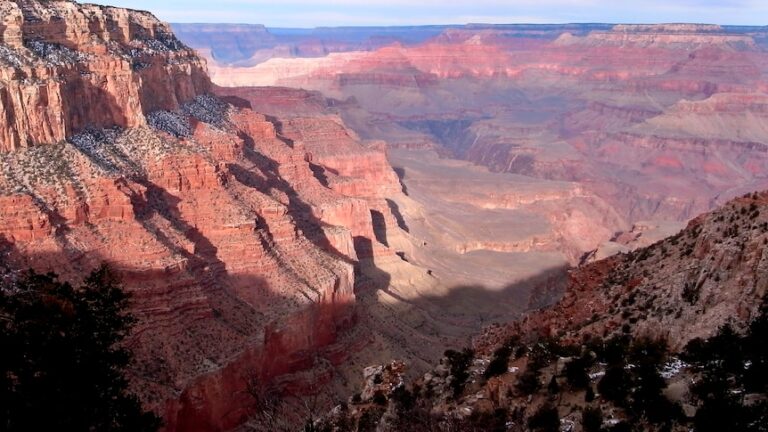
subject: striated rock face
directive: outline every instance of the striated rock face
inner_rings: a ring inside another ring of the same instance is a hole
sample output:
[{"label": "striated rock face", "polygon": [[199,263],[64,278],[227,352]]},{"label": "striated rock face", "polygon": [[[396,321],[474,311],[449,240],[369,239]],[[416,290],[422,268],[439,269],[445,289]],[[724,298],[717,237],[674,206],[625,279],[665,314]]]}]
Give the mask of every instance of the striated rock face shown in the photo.
[{"label": "striated rock face", "polygon": [[[305,147],[278,137],[273,123],[250,111],[232,111],[226,130],[198,121],[191,135],[180,140],[159,130],[143,127],[122,131],[108,131],[99,136],[77,136],[67,143],[24,149],[2,155],[0,234],[11,246],[10,258],[15,267],[59,272],[67,279],[77,279],[104,260],[118,270],[127,289],[134,294],[133,312],[140,319],[130,343],[136,355],[132,381],[148,405],[164,413],[168,430],[225,430],[237,425],[248,412],[251,401],[243,394],[245,376],[253,373],[265,380],[313,367],[314,358],[354,324],[353,265],[358,256],[352,234],[375,241],[367,201],[347,198],[326,188],[313,176]],[[327,358],[333,363],[344,361],[346,349],[333,348]]]},{"label": "striated rock face", "polygon": [[582,38],[566,33],[559,37],[555,43],[562,45],[573,45],[583,44],[593,46],[610,46],[654,48],[674,48],[693,49],[710,46],[718,46],[739,49],[756,49],[757,45],[752,37],[748,35],[728,34],[721,26],[713,25],[691,24],[632,25],[615,25],[610,31],[594,31]]},{"label": "striated rock face", "polygon": [[164,415],[166,431],[227,431],[244,422],[254,405],[245,388],[250,376],[283,387],[311,388],[333,379],[333,368],[364,347],[366,340],[349,333],[357,319],[354,288],[359,259],[394,255],[374,226],[394,237],[400,229],[385,198],[402,193],[381,145],[365,145],[335,117],[281,119],[234,107],[211,95],[203,61],[172,36],[168,27],[147,13],[64,1],[0,1],[0,112],[0,243],[11,268],[58,272],[64,279],[77,281],[103,261],[115,268],[133,297],[132,312],[140,319],[128,343],[135,354],[130,381],[146,405]]},{"label": "striated rock face", "polygon": [[169,27],[148,13],[94,5],[81,5],[72,1],[43,2],[32,0],[2,1],[0,12],[2,14],[0,64],[0,150],[7,151],[30,145],[59,142],[88,127],[134,127],[146,124],[145,114],[157,110],[174,110],[197,95],[208,91],[209,83],[203,61],[174,37]]},{"label": "striated rock face", "polygon": [[384,139],[393,147],[412,149],[435,149],[442,155],[467,160],[495,171],[521,174],[541,179],[576,182],[605,201],[630,223],[648,220],[685,221],[743,193],[768,187],[765,162],[767,133],[764,108],[768,78],[768,56],[760,43],[766,36],[766,29],[684,24],[655,25],[503,27],[446,29],[440,36],[417,45],[389,45],[373,51],[333,52],[322,58],[274,58],[246,68],[212,64],[213,78],[220,85],[280,85],[315,90],[342,102],[333,107],[365,139]]}]

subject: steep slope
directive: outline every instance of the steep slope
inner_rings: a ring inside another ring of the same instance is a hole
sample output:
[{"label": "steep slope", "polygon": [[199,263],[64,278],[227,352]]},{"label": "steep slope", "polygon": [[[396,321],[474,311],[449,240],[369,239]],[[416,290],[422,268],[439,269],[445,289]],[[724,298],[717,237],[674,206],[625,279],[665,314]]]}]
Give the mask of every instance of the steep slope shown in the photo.
[{"label": "steep slope", "polygon": [[355,268],[360,258],[394,255],[374,231],[373,210],[380,216],[375,222],[393,236],[400,230],[384,197],[399,194],[400,186],[381,150],[365,147],[335,118],[283,121],[229,105],[206,93],[210,85],[201,60],[149,13],[63,1],[1,1],[0,130],[0,241],[3,259],[11,269],[54,271],[76,282],[103,261],[117,270],[133,298],[132,311],[140,320],[129,343],[136,356],[131,382],[147,405],[164,415],[167,431],[228,430],[245,421],[254,403],[245,390],[249,376],[301,389],[330,381],[334,367],[367,343],[354,332]]},{"label": "steep slope", "polygon": [[[733,319],[738,323],[747,323],[757,315],[768,284],[768,192],[747,195],[731,201],[721,208],[693,219],[683,231],[654,245],[591,264],[572,271],[568,291],[555,307],[529,316],[521,323],[513,326],[523,331],[531,330],[547,334],[566,333],[575,341],[587,334],[609,336],[628,332],[636,336],[650,334],[667,338],[672,348],[680,348],[692,338],[711,336],[721,326]],[[481,339],[481,344],[491,339]]]},{"label": "steep slope", "polygon": [[333,430],[346,423],[348,430],[363,430],[377,424],[378,430],[416,431],[481,430],[582,430],[586,431],[677,430],[763,430],[768,415],[765,338],[768,310],[765,300],[768,283],[768,192],[745,195],[710,213],[695,218],[681,233],[645,248],[572,270],[566,295],[555,305],[530,314],[519,322],[493,325],[474,341],[473,349],[449,350],[436,368],[406,387],[404,379],[405,365],[399,362],[365,369],[362,391],[318,423]]},{"label": "steep slope", "polygon": [[[440,158],[432,152],[388,149],[386,155],[398,174],[404,192],[388,196],[387,202],[400,230],[388,230],[381,224],[374,223],[375,234],[395,251],[396,255],[374,254],[370,260],[362,257],[356,293],[359,314],[358,329],[368,334],[372,345],[351,359],[351,364],[372,364],[394,358],[409,360],[411,374],[416,375],[426,370],[441,354],[443,345],[463,344],[491,321],[506,321],[529,309],[531,292],[539,285],[562,290],[568,265],[578,263],[581,256],[626,227],[620,217],[603,201],[574,183],[541,180],[523,176],[492,172],[466,162]],[[355,106],[354,100],[340,101],[326,98],[317,92],[277,87],[215,88],[217,93],[236,103],[249,103],[268,114],[284,118],[284,133],[290,133],[292,124],[314,123],[318,118],[338,119],[339,106]],[[336,176],[352,166],[322,172],[331,187],[348,187]],[[355,367],[340,368],[352,386],[359,380]],[[384,148],[383,141],[365,141],[369,148]],[[373,212],[374,222],[390,214]],[[334,162],[322,162],[333,167]]]}]

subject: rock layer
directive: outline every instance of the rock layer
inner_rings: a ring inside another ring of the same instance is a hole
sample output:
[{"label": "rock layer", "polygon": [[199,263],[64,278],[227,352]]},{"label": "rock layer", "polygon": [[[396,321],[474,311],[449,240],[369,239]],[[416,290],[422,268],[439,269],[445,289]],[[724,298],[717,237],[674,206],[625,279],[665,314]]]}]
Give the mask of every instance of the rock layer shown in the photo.
[{"label": "rock layer", "polygon": [[210,84],[202,60],[175,38],[166,24],[160,22],[148,13],[94,5],[81,5],[71,1],[40,2],[33,0],[3,1],[1,6],[3,19],[0,85],[0,150],[7,151],[30,145],[59,142],[89,127],[134,127],[146,124],[145,114],[159,109],[173,110],[198,95],[206,92]]},{"label": "rock layer", "polygon": [[175,39],[168,27],[147,13],[64,1],[21,1],[1,2],[0,129],[0,240],[4,259],[14,268],[58,272],[64,279],[76,281],[104,261],[116,269],[133,298],[132,311],[139,320],[128,342],[136,357],[130,369],[132,385],[147,406],[163,414],[167,431],[229,430],[244,422],[254,406],[245,386],[251,377],[283,387],[311,388],[332,379],[332,368],[366,345],[364,340],[348,334],[356,322],[354,285],[359,259],[394,255],[373,225],[393,236],[400,230],[384,198],[400,192],[400,186],[380,147],[363,145],[337,118],[283,119],[257,114],[247,107],[235,108],[206,93],[210,86],[202,60]]},{"label": "rock layer", "polygon": [[282,85],[316,90],[343,102],[335,106],[345,120],[364,138],[387,140],[393,147],[435,149],[442,154],[486,166],[494,171],[515,173],[550,180],[578,182],[614,207],[630,224],[646,220],[685,221],[745,192],[767,187],[765,101],[768,78],[768,56],[762,45],[767,35],[765,28],[669,24],[665,25],[622,25],[610,27],[505,26],[447,29],[440,36],[415,46],[392,45],[371,51],[334,52],[322,58],[272,59],[251,67],[212,66],[212,76],[219,85]]}]

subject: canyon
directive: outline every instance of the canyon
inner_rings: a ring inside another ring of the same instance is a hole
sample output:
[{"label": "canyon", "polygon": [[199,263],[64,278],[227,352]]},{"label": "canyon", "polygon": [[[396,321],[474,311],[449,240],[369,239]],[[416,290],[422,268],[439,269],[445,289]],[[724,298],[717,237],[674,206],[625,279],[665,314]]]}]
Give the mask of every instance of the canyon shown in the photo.
[{"label": "canyon", "polygon": [[[682,231],[655,244],[572,269],[565,293],[557,304],[530,313],[522,320],[489,326],[462,351],[448,350],[428,372],[408,383],[405,378],[407,365],[397,361],[365,368],[359,394],[333,409],[317,423],[331,429],[352,424],[361,429],[373,423],[378,430],[395,431],[440,430],[505,430],[518,431],[566,429],[575,430],[718,430],[742,423],[738,430],[749,430],[763,423],[766,413],[764,371],[765,350],[758,347],[766,329],[765,297],[768,286],[768,219],[765,214],[768,194],[754,192],[735,199],[709,213],[694,218]],[[719,403],[729,398],[712,390],[712,385],[726,375],[734,397],[735,412]],[[730,376],[716,360],[743,353],[756,359],[738,363]],[[551,426],[542,426],[543,413],[547,411]]]},{"label": "canyon", "polygon": [[766,187],[765,151],[766,28],[751,28],[696,25],[620,26],[517,26],[455,27],[419,44],[393,44],[376,49],[332,52],[323,57],[277,56],[255,65],[241,67],[212,60],[209,64],[213,81],[220,86],[282,86],[316,90],[337,102],[333,108],[364,138],[385,140],[393,147],[433,149],[444,156],[470,161],[496,172],[508,172],[542,179],[577,182],[611,204],[629,225],[650,220],[685,221],[738,195]]},{"label": "canyon", "polygon": [[396,257],[393,250],[380,242],[373,229],[387,229],[394,238],[399,229],[386,198],[398,195],[401,187],[381,148],[365,145],[335,118],[277,119],[227,104],[213,96],[203,61],[150,13],[71,2],[0,2],[2,10],[2,138],[0,142],[0,240],[3,263],[15,273],[27,268],[58,273],[65,280],[78,281],[103,262],[111,265],[132,297],[132,314],[139,320],[128,343],[135,357],[129,380],[146,406],[163,415],[166,431],[229,430],[246,421],[253,404],[245,390],[249,377],[280,381],[282,386],[299,388],[331,382],[334,368],[368,343],[351,333],[355,322],[355,269],[362,259]]},{"label": "canyon", "polygon": [[[218,94],[245,98],[258,110],[279,115],[336,115],[364,139],[386,141],[388,159],[400,177],[407,195],[393,198],[414,241],[400,255],[438,278],[439,283],[425,286],[422,280],[399,281],[399,272],[382,266],[391,276],[388,288],[372,303],[362,292],[358,301],[375,311],[383,301],[410,311],[413,300],[444,294],[437,313],[461,318],[462,327],[509,321],[555,301],[579,276],[566,276],[565,269],[584,262],[606,267],[614,255],[622,257],[678,234],[695,217],[748,192],[768,188],[768,140],[764,112],[768,75],[766,28],[673,24],[666,25],[458,26],[444,28],[439,35],[420,41],[397,41],[381,47],[360,46],[309,54],[276,48],[296,41],[281,38],[275,28],[270,55],[231,64],[209,56],[209,69]],[[721,303],[737,309],[701,322],[683,309],[682,320],[640,326],[644,332],[665,330],[681,349],[680,335],[710,336],[726,316],[746,317],[745,305],[728,298]],[[561,304],[585,302],[588,311],[555,311],[548,331],[553,334],[578,318],[587,323],[593,317],[595,292],[569,293]],[[427,366],[395,351],[391,358],[410,360],[406,374],[418,376]],[[202,52],[216,44],[200,38],[193,41]],[[388,322],[410,322],[397,310]],[[664,271],[647,269],[645,273],[677,274],[660,263]],[[441,341],[445,347],[458,347],[460,339]],[[457,330],[439,325],[441,334],[452,334]],[[687,321],[700,323],[702,329],[687,328]],[[440,322],[435,317],[409,326]],[[409,337],[389,335],[406,344]]]},{"label": "canyon", "polygon": [[[277,88],[249,97],[249,88],[230,94],[210,82],[203,59],[176,38],[169,26],[144,12],[65,1],[2,1],[0,155],[0,243],[4,280],[12,280],[28,268],[53,273],[75,284],[104,262],[116,271],[132,298],[131,312],[138,320],[127,344],[134,354],[129,382],[146,407],[161,414],[167,431],[231,430],[246,421],[255,407],[246,387],[253,378],[298,395],[322,387],[326,398],[344,397],[358,382],[356,366],[398,357],[412,362],[414,373],[429,366],[445,345],[461,344],[491,320],[505,320],[528,309],[535,286],[556,289],[564,281],[565,267],[621,224],[600,199],[567,182],[553,182],[544,189],[519,176],[504,175],[503,202],[489,208],[487,194],[497,175],[464,163],[443,166],[477,184],[468,193],[466,203],[458,202],[445,186],[431,180],[440,161],[429,153],[400,155],[406,168],[392,169],[387,142],[362,137],[329,108],[327,98]],[[585,240],[573,234],[589,224],[589,217],[603,218],[607,227]],[[536,220],[532,227],[497,238],[493,233],[511,217],[519,217],[518,228]],[[575,218],[544,216],[557,206],[571,207]],[[456,231],[444,239],[438,233],[442,224],[451,224]],[[433,207],[408,196],[436,197]],[[481,232],[470,228],[478,220],[487,225]],[[520,263],[504,270],[509,256]],[[487,258],[499,265],[489,269]]]},{"label": "canyon", "polygon": [[[695,25],[483,25],[386,28],[274,29],[258,25],[166,24],[146,12],[60,0],[5,0],[0,2],[0,265],[10,280],[29,267],[76,283],[104,262],[115,269],[132,298],[131,311],[138,321],[127,343],[135,355],[128,379],[144,405],[162,415],[166,431],[231,431],[246,422],[256,409],[247,385],[255,379],[297,396],[321,392],[326,404],[343,400],[360,384],[360,368],[396,359],[407,362],[410,378],[426,373],[447,347],[464,346],[486,327],[485,336],[510,332],[503,324],[564,299],[573,306],[550,313],[578,318],[608,310],[608,300],[594,307],[573,282],[603,266],[627,265],[637,251],[686,228],[715,236],[714,215],[693,218],[747,192],[768,187],[768,29]],[[718,242],[703,240],[674,251],[698,257],[702,278],[714,275],[716,265],[737,265]],[[703,335],[729,314],[752,315],[747,301],[739,297],[708,314],[704,330],[670,322],[675,331]],[[755,237],[739,247],[755,258],[759,247]],[[541,314],[536,329],[550,325],[548,315]],[[764,194],[749,199],[764,207]],[[574,274],[570,268],[597,260]],[[749,261],[763,271],[764,258]],[[652,326],[670,325],[662,318]]]}]

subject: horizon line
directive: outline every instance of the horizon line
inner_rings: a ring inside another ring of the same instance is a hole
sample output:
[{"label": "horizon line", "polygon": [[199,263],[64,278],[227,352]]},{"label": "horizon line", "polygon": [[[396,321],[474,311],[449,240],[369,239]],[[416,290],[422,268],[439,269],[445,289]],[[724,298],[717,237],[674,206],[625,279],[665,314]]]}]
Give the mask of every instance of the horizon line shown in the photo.
[{"label": "horizon line", "polygon": [[416,24],[388,25],[384,24],[376,25],[320,25],[312,27],[288,26],[273,26],[262,23],[232,22],[169,21],[165,21],[169,24],[174,25],[224,25],[255,26],[276,29],[291,29],[302,30],[325,29],[356,28],[402,28],[425,27],[456,27],[479,26],[493,27],[508,26],[566,26],[573,25],[578,26],[599,25],[614,26],[619,25],[642,26],[679,25],[693,25],[727,27],[738,27],[759,29],[764,28],[768,31],[768,24],[764,25],[736,24],[721,24],[701,22],[644,22],[640,23],[626,22],[558,22],[544,23],[526,22],[494,23],[472,22],[461,24],[456,23],[436,24]]}]

